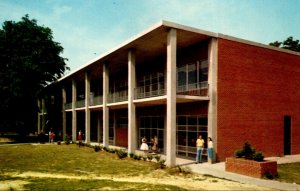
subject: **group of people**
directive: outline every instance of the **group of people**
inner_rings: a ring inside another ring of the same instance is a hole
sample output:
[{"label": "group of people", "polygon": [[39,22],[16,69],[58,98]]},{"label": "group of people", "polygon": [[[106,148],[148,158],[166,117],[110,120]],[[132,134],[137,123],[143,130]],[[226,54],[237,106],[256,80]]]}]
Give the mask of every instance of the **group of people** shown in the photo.
[{"label": "group of people", "polygon": [[[140,150],[145,151],[152,150],[150,151],[157,152],[158,150],[158,140],[156,134],[151,140],[151,146],[149,150],[149,145],[148,147],[146,136],[143,137],[141,141],[142,143],[141,142]],[[197,152],[196,155],[196,163],[202,163],[202,155],[204,148],[204,146],[205,142],[201,135],[199,135],[197,140],[196,143]],[[208,137],[207,148],[208,160],[211,161],[212,161],[213,157],[213,145],[212,138],[210,137]],[[54,143],[53,142],[55,135],[52,130],[50,130],[49,135],[49,142],[52,143]],[[80,130],[78,133],[77,139],[79,142],[79,147],[82,140],[82,133]]]},{"label": "group of people", "polygon": [[[158,141],[157,136],[154,136],[151,140],[151,147],[148,146],[146,136],[144,136],[141,141],[142,142],[140,148],[140,150],[146,151],[150,150],[154,152],[157,152],[158,148]],[[205,141],[204,140],[202,137],[202,135],[199,135],[197,140],[196,143],[197,152],[196,155],[196,163],[202,163],[202,156],[204,148]],[[211,137],[208,137],[207,144],[207,152],[208,162],[212,163],[213,159],[213,142]]]},{"label": "group of people", "polygon": [[140,148],[140,150],[146,151],[150,150],[154,152],[157,152],[158,150],[158,141],[157,136],[154,136],[151,140],[151,146],[149,150],[149,145],[148,147],[146,136],[144,136],[141,141],[142,142]]},{"label": "group of people", "polygon": [[[201,135],[199,135],[197,140],[196,143],[197,152],[196,155],[196,163],[202,163],[202,154],[204,149],[204,145],[205,141],[203,139]],[[210,137],[208,137],[207,149],[207,153],[208,161],[211,162],[213,161],[213,145],[212,138]]]}]

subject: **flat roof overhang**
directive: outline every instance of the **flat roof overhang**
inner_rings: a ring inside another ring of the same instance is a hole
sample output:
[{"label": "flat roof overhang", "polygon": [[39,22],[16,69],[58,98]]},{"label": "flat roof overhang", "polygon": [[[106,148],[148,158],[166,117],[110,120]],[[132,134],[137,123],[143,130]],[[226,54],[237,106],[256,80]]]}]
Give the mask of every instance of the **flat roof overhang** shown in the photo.
[{"label": "flat roof overhang", "polygon": [[137,64],[141,63],[149,59],[162,55],[166,54],[167,37],[168,31],[172,28],[177,29],[177,50],[195,44],[213,37],[226,39],[259,47],[265,48],[281,52],[284,52],[295,55],[300,56],[300,53],[267,45],[233,37],[223,34],[210,32],[195,28],[167,21],[162,21],[131,38],[118,46],[96,58],[87,63],[82,67],[61,78],[55,83],[65,82],[71,81],[74,77],[78,80],[84,80],[85,76],[85,72],[89,72],[92,79],[102,78],[103,69],[102,66],[105,63],[110,63],[109,66],[111,71],[116,71],[123,67],[127,67],[128,59],[128,50],[135,50],[136,62]]},{"label": "flat roof overhang", "polygon": [[184,48],[216,36],[217,34],[190,27],[185,26],[170,22],[162,21],[147,30],[143,32],[138,34],[124,43],[117,47],[100,56],[89,62],[84,66],[65,76],[58,80],[58,82],[63,81],[68,81],[74,78],[78,80],[84,80],[85,72],[88,71],[92,78],[98,78],[102,76],[102,67],[104,63],[108,63],[110,71],[118,71],[122,68],[127,67],[128,61],[128,54],[129,50],[133,50],[135,52],[136,64],[142,63],[148,60],[156,57],[162,55],[166,55],[167,49],[167,37],[168,33],[171,28],[177,29],[177,49]]}]

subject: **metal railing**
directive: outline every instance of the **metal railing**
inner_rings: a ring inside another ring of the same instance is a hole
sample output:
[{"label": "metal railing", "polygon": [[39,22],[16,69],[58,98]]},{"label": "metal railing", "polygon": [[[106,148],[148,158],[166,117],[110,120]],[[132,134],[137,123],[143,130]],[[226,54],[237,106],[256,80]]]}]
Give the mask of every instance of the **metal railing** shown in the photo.
[{"label": "metal railing", "polygon": [[113,92],[115,93],[109,93],[108,96],[108,103],[114,103],[118,102],[127,101],[128,99],[128,91],[126,90],[122,90],[124,91]]},{"label": "metal railing", "polygon": [[102,105],[103,103],[103,96],[96,96],[92,98],[90,98],[90,106]]},{"label": "metal railing", "polygon": [[142,86],[135,88],[135,99],[140,99],[153,97],[165,95],[166,93],[165,89],[163,84],[149,84],[151,85],[143,86]]},{"label": "metal railing", "polygon": [[208,96],[208,82],[206,81],[198,83],[183,85],[178,85],[177,88],[177,94],[180,95],[184,95],[201,96]]},{"label": "metal railing", "polygon": [[76,108],[80,108],[85,107],[85,100],[80,100],[76,102]]},{"label": "metal railing", "polygon": [[68,110],[68,109],[72,109],[72,103],[66,103],[65,105],[65,109]]}]

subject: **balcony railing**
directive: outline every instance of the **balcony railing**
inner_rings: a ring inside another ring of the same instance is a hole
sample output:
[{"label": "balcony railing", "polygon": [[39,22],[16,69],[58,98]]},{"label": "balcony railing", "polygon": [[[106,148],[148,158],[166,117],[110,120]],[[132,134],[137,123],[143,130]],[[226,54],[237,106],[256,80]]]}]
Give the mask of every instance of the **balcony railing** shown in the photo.
[{"label": "balcony railing", "polygon": [[97,96],[90,98],[90,106],[102,105],[103,103],[103,96]]},{"label": "balcony railing", "polygon": [[115,93],[109,93],[108,96],[108,103],[114,103],[118,102],[127,101],[128,99],[128,91],[126,90],[122,90],[124,91],[113,92]]},{"label": "balcony railing", "polygon": [[[164,84],[150,84],[152,85],[136,87],[134,91],[134,99],[140,99],[154,97],[166,95],[166,91],[164,87]],[[182,95],[203,96],[208,96],[208,82],[206,81],[204,82],[192,84],[184,85],[177,86],[177,95]],[[118,102],[127,101],[128,99],[128,91],[126,90],[122,90],[124,91],[120,91],[108,94],[108,103],[114,103]],[[91,106],[102,105],[103,103],[103,96],[96,96],[92,98],[91,97],[89,104]],[[81,100],[76,102],[76,108],[80,108],[85,107],[85,100]],[[65,110],[72,109],[72,103],[69,103],[65,104]]]},{"label": "balcony railing", "polygon": [[65,105],[65,109],[68,110],[68,109],[72,109],[72,103],[66,103]]},{"label": "balcony railing", "polygon": [[76,104],[76,108],[80,108],[85,107],[85,100],[79,100],[81,101],[77,101]]},{"label": "balcony railing", "polygon": [[177,88],[177,94],[180,95],[184,95],[201,96],[208,96],[208,82],[206,81],[198,83],[183,85],[178,85]]},{"label": "balcony railing", "polygon": [[140,99],[152,97],[161,96],[166,94],[163,84],[153,84],[146,86],[142,86],[135,88],[135,99]]}]

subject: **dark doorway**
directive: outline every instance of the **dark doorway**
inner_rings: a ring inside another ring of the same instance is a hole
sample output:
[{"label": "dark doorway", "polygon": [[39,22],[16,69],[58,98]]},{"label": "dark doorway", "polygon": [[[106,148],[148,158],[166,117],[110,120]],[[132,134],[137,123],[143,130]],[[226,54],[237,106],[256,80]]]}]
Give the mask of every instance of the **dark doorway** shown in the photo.
[{"label": "dark doorway", "polygon": [[290,155],[291,153],[291,116],[284,116],[284,155]]}]

